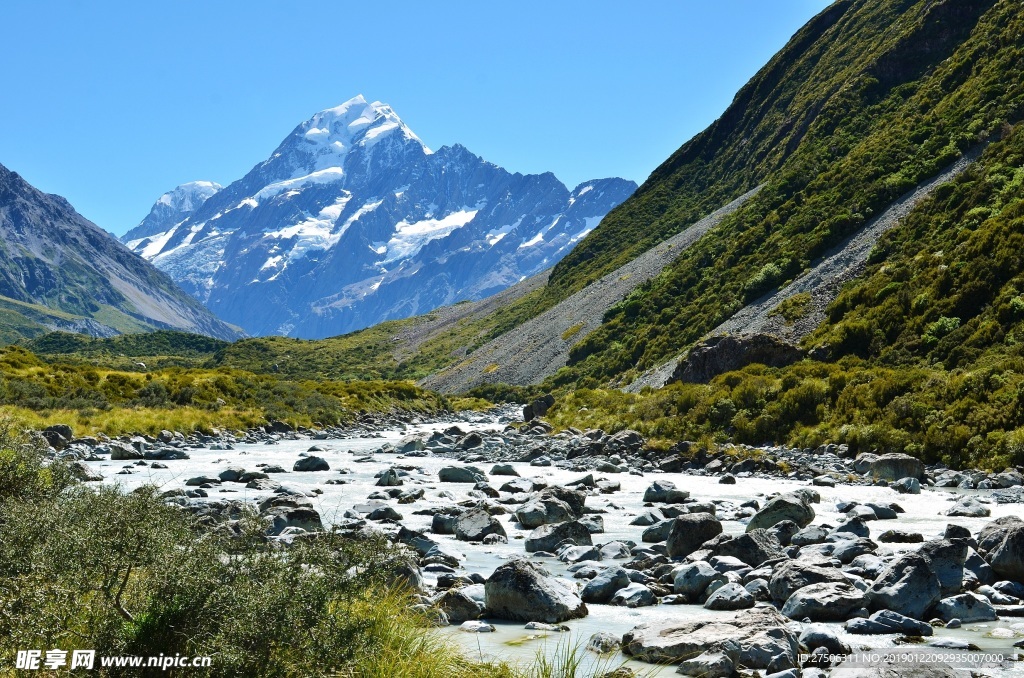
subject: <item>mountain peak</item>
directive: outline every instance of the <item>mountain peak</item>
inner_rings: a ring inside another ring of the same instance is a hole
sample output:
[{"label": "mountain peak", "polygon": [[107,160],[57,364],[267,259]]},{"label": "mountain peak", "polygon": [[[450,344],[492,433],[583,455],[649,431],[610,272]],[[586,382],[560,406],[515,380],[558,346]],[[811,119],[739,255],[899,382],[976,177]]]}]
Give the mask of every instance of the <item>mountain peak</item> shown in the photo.
[{"label": "mountain peak", "polygon": [[398,133],[406,140],[414,142],[422,147],[425,152],[431,152],[403,121],[388,104],[378,101],[368,102],[361,93],[340,105],[320,111],[300,126],[299,131],[304,142],[318,148],[319,153],[346,154],[355,146],[370,147],[385,137]]},{"label": "mountain peak", "polygon": [[164,193],[156,202],[180,211],[191,212],[211,196],[223,188],[219,183],[208,181],[192,181],[180,185],[171,191]]}]

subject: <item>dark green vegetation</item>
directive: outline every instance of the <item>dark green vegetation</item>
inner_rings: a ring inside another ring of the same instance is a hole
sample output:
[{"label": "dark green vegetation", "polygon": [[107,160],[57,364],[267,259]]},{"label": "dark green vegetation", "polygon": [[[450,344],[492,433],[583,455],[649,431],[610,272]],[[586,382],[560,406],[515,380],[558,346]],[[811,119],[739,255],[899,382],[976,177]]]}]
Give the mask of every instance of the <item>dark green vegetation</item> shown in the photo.
[{"label": "dark green vegetation", "polygon": [[235,527],[199,522],[180,509],[164,504],[152,487],[125,494],[112,487],[93,489],[77,484],[62,464],[45,465],[37,451],[13,439],[5,422],[0,449],[0,654],[12,659],[18,650],[33,648],[96,651],[97,675],[128,675],[124,670],[101,669],[100,656],[211,656],[212,664],[205,669],[142,670],[132,675],[427,677],[521,676],[507,666],[473,664],[429,634],[424,619],[412,612],[409,592],[400,573],[408,557],[381,538],[352,539],[330,530],[282,547],[266,542],[259,517],[243,511]]},{"label": "dark green vegetation", "polygon": [[[862,2],[838,2],[812,22],[744,88],[721,120],[681,149],[595,231],[595,242],[614,237],[632,243],[630,234],[644,228],[661,234],[673,224],[679,229],[689,220],[673,216],[707,190],[733,194],[763,181],[765,189],[687,252],[668,270],[611,311],[602,327],[575,346],[568,368],[554,380],[559,384],[597,384],[630,377],[681,351],[749,302],[790,280],[919,181],[935,174],[971,146],[1000,135],[1006,124],[1017,120],[1024,105],[1024,83],[1012,75],[1024,70],[1024,18],[1011,2],[898,2],[873,0]],[[551,286],[573,288],[615,263],[596,254],[575,268],[573,262],[587,256],[589,237],[553,272]],[[665,215],[652,223],[652,213]]]}]

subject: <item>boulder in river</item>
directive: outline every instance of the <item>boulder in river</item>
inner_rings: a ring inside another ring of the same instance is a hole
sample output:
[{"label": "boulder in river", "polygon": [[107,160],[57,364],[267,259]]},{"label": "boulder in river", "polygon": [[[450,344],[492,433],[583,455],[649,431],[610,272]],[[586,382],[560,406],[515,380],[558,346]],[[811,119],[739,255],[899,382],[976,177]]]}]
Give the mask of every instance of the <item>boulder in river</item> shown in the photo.
[{"label": "boulder in river", "polygon": [[306,456],[298,459],[293,466],[293,471],[298,472],[307,472],[326,471],[330,470],[330,466],[326,460],[317,456]]},{"label": "boulder in river", "polygon": [[669,557],[685,557],[697,550],[707,541],[721,534],[723,530],[721,522],[714,516],[708,513],[693,513],[679,516],[673,520],[667,538],[666,546]]},{"label": "boulder in river", "polygon": [[954,618],[958,619],[963,623],[994,621],[998,618],[996,611],[988,599],[973,593],[965,593],[963,594],[942,599],[935,607],[935,616],[947,622]]},{"label": "boulder in river", "polygon": [[1001,530],[1001,538],[987,553],[987,557],[993,571],[1001,577],[1014,581],[1024,583],[1024,523],[1007,526],[1005,530]]},{"label": "boulder in river", "polygon": [[507,538],[507,534],[499,521],[482,508],[474,508],[460,515],[455,521],[454,528],[456,538],[461,541],[482,541],[487,535],[496,534]]},{"label": "boulder in river", "polygon": [[533,530],[527,537],[525,541],[525,552],[532,553],[538,551],[544,551],[553,552],[560,543],[570,541],[577,545],[593,545],[590,532],[584,525],[577,521],[565,522],[541,526]]},{"label": "boulder in river", "polygon": [[623,567],[610,567],[605,569],[587,583],[581,593],[582,600],[586,603],[606,604],[616,592],[630,584],[629,574]]},{"label": "boulder in river", "polygon": [[815,516],[814,510],[806,500],[801,496],[790,493],[775,498],[770,501],[752,517],[746,528],[747,533],[757,529],[769,528],[785,520],[790,520],[802,528],[810,524]]},{"label": "boulder in river", "polygon": [[440,482],[463,483],[468,483],[475,484],[481,482],[486,482],[487,478],[482,470],[474,466],[448,466],[440,469],[438,474]]},{"label": "boulder in river", "polygon": [[838,568],[824,567],[796,560],[791,560],[783,563],[774,568],[769,583],[769,589],[772,599],[779,605],[783,605],[797,590],[814,584],[829,583],[837,584],[849,581]]},{"label": "boulder in river", "polygon": [[731,611],[752,608],[756,602],[752,594],[738,583],[731,582],[718,588],[710,594],[704,603],[703,607],[709,610],[722,611]]},{"label": "boulder in river", "polygon": [[665,480],[657,480],[646,489],[643,498],[643,502],[662,503],[667,503],[671,504],[684,502],[689,496],[689,492],[677,489],[673,482]]},{"label": "boulder in river", "polygon": [[796,667],[800,651],[797,636],[788,626],[789,620],[770,607],[756,607],[722,620],[664,621],[639,624],[623,637],[623,652],[633,658],[655,664],[668,663],[676,664],[709,652],[735,652],[737,663],[749,669],[759,669],[774,672]]},{"label": "boulder in river", "polygon": [[864,606],[864,594],[850,583],[816,583],[799,589],[790,596],[781,610],[782,614],[796,620],[810,619],[815,622],[840,621],[847,619],[852,612]]},{"label": "boulder in river", "polygon": [[547,623],[557,623],[586,616],[588,612],[586,605],[568,585],[550,575],[540,567],[524,559],[513,559],[499,566],[485,582],[485,606],[488,616],[515,621],[539,621]]},{"label": "boulder in river", "polygon": [[786,554],[776,536],[768,530],[758,529],[741,535],[718,535],[706,548],[710,548],[710,556],[727,556],[737,558],[748,566],[756,568],[766,561],[785,558]]},{"label": "boulder in river", "polygon": [[932,568],[927,558],[917,553],[907,553],[892,562],[866,592],[866,599],[870,608],[876,610],[887,609],[915,619],[923,619],[924,615],[941,599],[941,585],[938,577]]},{"label": "boulder in river", "polygon": [[890,610],[883,610],[876,612],[866,619],[852,619],[846,623],[846,629],[849,633],[869,635],[894,634],[900,634],[910,636],[930,636],[934,633],[932,627],[926,622],[913,619]]},{"label": "boulder in river", "polygon": [[881,455],[870,461],[868,465],[868,474],[877,479],[893,482],[905,478],[914,478],[920,480],[924,479],[924,465],[919,459],[902,453],[891,453]]}]

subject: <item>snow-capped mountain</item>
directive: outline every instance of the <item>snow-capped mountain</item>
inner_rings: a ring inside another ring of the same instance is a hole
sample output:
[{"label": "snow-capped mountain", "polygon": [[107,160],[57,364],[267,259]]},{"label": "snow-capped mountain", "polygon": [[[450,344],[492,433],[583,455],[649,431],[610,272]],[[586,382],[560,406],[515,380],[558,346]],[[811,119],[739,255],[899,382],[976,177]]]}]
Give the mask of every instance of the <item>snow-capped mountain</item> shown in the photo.
[{"label": "snow-capped mountain", "polygon": [[207,181],[194,181],[179,186],[173,190],[162,195],[153,206],[149,214],[133,229],[125,235],[125,239],[136,240],[168,232],[195,211],[210,197],[224,187],[216,183]]},{"label": "snow-capped mountain", "polygon": [[[532,175],[512,174],[457,145],[430,151],[388,105],[358,96],[338,107],[322,111],[297,127],[268,158],[239,180],[209,196],[186,216],[146,221],[123,238],[128,246],[157,265],[220,317],[253,333],[316,338],[347,332],[386,320],[406,317],[461,300],[485,297],[556,263],[613,208],[635,191],[634,182],[613,178],[586,182],[570,191],[550,173]],[[148,226],[157,222],[166,228],[153,232]]]}]

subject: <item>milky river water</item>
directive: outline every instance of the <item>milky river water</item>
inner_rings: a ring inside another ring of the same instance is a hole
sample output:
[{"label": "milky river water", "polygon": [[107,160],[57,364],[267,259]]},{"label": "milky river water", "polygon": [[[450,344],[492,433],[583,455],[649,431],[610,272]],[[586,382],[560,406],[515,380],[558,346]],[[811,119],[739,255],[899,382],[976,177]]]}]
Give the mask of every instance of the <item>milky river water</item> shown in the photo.
[{"label": "milky river water", "polygon": [[[126,489],[152,483],[167,491],[183,487],[187,479],[199,475],[214,476],[230,465],[256,471],[258,464],[278,464],[289,471],[270,478],[299,490],[323,492],[311,500],[326,524],[341,520],[343,512],[367,501],[367,496],[376,490],[374,474],[393,465],[416,467],[402,489],[422,487],[425,497],[407,506],[388,501],[403,516],[406,527],[429,533],[431,517],[411,513],[431,506],[447,506],[466,499],[473,485],[437,482],[439,468],[459,463],[442,457],[406,457],[394,454],[374,454],[371,461],[359,461],[387,442],[396,443],[407,435],[445,429],[452,423],[424,423],[385,432],[379,437],[320,441],[283,439],[276,444],[236,444],[233,450],[188,449],[191,459],[164,462],[168,469],[155,469],[122,461],[95,461],[88,464],[105,476],[104,482],[120,484]],[[547,634],[524,630],[523,624],[489,620],[498,631],[486,634],[464,633],[453,627],[439,631],[473,656],[488,660],[529,661],[539,653],[552,654],[578,644],[581,648],[594,632],[607,631],[620,635],[641,622],[731,617],[733,613],[708,611],[698,605],[661,605],[634,609],[590,604],[587,618],[568,622],[570,632]],[[626,538],[639,543],[643,528],[628,523],[644,509],[641,496],[654,479],[668,479],[700,501],[726,499],[737,503],[809,485],[805,482],[740,477],[735,485],[719,485],[716,478],[660,473],[643,477],[626,474],[605,475],[622,483],[619,493],[587,497],[588,508],[601,510],[606,533],[594,535],[595,544]],[[869,486],[816,487],[822,502],[814,505],[817,523],[839,524],[843,518],[836,508],[836,501],[897,502],[907,511],[898,520],[870,522],[873,538],[890,527],[922,533],[926,539],[939,536],[950,521],[976,532],[992,518],[952,518],[942,515],[956,497],[952,490],[926,490],[919,495],[900,495],[888,488]],[[430,535],[449,551],[464,554],[464,572],[487,576],[507,558],[524,555],[523,539],[529,531],[516,528],[511,516],[501,516],[510,543],[485,546],[456,541],[453,536]],[[1014,654],[1013,644],[1024,638],[1024,618],[968,625],[956,630],[936,629],[935,639],[946,638],[971,642],[986,651]],[[526,463],[512,463],[522,477],[536,477],[551,485],[578,479],[583,474],[552,467],[532,467]],[[254,491],[237,482],[207,490],[211,499],[260,500],[272,494],[268,491]],[[327,460],[332,470],[323,472],[289,472],[295,460],[315,444],[327,450],[313,453]],[[854,647],[891,648],[893,636],[854,636],[845,634],[841,625],[831,625]],[[1021,504],[991,504],[992,517],[1023,513]],[[540,559],[554,574],[571,577],[556,559]],[[463,430],[501,429],[493,423],[458,424]],[[724,521],[725,533],[742,533],[745,525],[736,521]],[[879,553],[908,548],[912,545],[879,544]],[[624,657],[604,658],[604,666],[618,667]],[[634,667],[650,671],[648,663],[628,662]],[[136,471],[128,476],[116,474],[125,466]],[[325,484],[329,479],[344,479],[347,485]],[[492,484],[497,488],[506,478],[491,477]],[[674,668],[666,667],[658,673],[674,676]],[[591,665],[595,660],[593,653],[582,652]],[[485,471],[490,471],[489,463],[476,463]],[[1010,673],[986,670],[991,676]],[[435,581],[426,573],[427,583]]]}]

